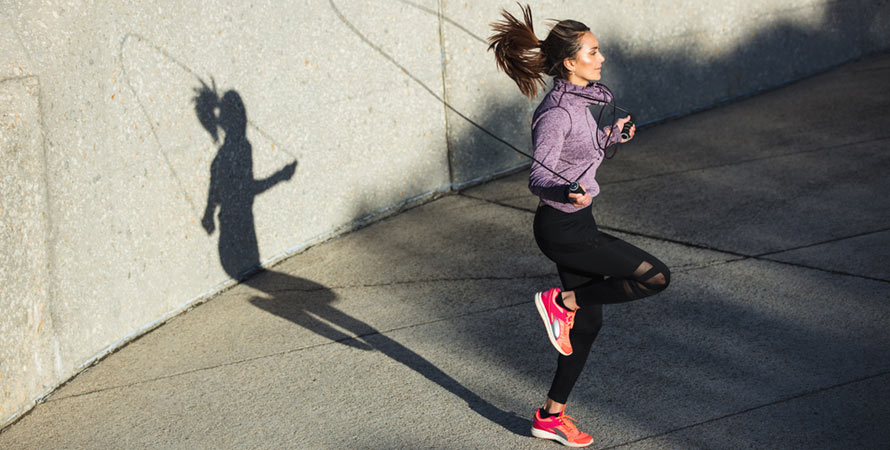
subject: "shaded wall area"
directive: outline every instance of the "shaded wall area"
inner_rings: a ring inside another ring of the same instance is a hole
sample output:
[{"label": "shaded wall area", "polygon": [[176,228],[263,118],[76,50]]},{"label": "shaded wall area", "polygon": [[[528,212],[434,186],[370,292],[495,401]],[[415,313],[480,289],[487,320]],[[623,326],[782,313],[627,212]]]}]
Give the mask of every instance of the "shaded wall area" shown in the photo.
[{"label": "shaded wall area", "polygon": [[[277,3],[181,5],[173,2],[63,5],[6,2],[0,22],[0,130],[2,171],[0,221],[0,426],[12,420],[61,383],[120,345],[265,265],[408,204],[512,170],[527,162],[491,135],[528,150],[531,103],[495,66],[484,41],[500,7],[518,11],[512,2],[306,0],[283,6]],[[546,36],[546,18],[576,18],[592,26],[608,59],[604,79],[625,106],[637,111],[643,124],[675,116],[805,76],[890,46],[888,1],[679,2],[667,10],[650,2],[613,0],[592,10],[587,3],[546,1],[533,5],[539,37]]]}]

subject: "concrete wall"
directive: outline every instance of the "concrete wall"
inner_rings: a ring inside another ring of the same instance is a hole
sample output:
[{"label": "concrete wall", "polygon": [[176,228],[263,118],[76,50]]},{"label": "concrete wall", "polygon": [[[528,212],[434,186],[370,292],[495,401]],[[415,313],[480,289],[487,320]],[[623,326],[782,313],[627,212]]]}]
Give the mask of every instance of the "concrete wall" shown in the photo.
[{"label": "concrete wall", "polygon": [[[470,2],[446,0],[245,2],[164,2],[3,1],[0,21],[0,163],[2,167],[0,222],[0,426],[16,418],[47,393],[99,357],[248,272],[399,206],[524,165],[526,161],[486,134],[484,129],[523,148],[529,148],[528,121],[534,107],[496,67],[484,41],[500,7],[518,11],[513,2]],[[545,18],[577,18],[595,30],[607,59],[603,79],[643,123],[685,113],[801,77],[890,46],[890,8],[887,1],[754,0],[721,2],[614,0],[591,2],[538,1],[533,7],[540,37],[546,36]],[[216,109],[194,99],[203,87],[205,99],[213,97],[213,89],[228,101]]]}]

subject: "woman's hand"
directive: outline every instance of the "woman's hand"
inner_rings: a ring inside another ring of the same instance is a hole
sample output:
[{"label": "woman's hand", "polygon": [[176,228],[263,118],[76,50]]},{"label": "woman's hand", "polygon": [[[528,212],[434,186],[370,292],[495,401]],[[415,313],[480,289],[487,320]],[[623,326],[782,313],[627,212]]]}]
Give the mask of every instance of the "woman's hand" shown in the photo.
[{"label": "woman's hand", "polygon": [[573,205],[577,209],[583,208],[587,206],[591,203],[592,199],[590,195],[584,186],[579,184],[584,192],[584,194],[568,192],[568,199],[569,203]]},{"label": "woman's hand", "polygon": [[[631,120],[631,116],[629,114],[627,117],[616,120],[616,125],[619,131],[623,130],[624,126],[627,122]],[[629,137],[626,139],[622,139],[618,142],[623,143],[630,141],[634,137],[635,131],[635,124],[630,127],[629,133]]]},{"label": "woman's hand", "polygon": [[281,169],[274,175],[277,181],[286,181],[291,179],[294,174],[297,163],[298,162],[294,161]]}]

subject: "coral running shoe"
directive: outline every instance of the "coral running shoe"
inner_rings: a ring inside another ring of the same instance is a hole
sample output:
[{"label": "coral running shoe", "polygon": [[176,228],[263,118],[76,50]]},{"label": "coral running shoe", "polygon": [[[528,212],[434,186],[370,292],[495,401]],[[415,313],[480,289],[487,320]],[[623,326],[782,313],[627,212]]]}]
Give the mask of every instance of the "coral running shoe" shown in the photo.
[{"label": "coral running shoe", "polygon": [[575,313],[562,307],[557,304],[556,299],[561,291],[557,287],[546,291],[535,294],[535,304],[541,317],[544,322],[548,336],[553,346],[563,355],[568,356],[572,354],[572,349],[569,337],[569,332],[573,325]]},{"label": "coral running shoe", "polygon": [[567,415],[562,412],[558,415],[545,419],[541,419],[541,410],[537,409],[535,415],[532,427],[531,432],[534,437],[545,439],[554,440],[570,447],[585,447],[591,445],[594,441],[593,437],[579,430],[575,424],[576,420]]}]

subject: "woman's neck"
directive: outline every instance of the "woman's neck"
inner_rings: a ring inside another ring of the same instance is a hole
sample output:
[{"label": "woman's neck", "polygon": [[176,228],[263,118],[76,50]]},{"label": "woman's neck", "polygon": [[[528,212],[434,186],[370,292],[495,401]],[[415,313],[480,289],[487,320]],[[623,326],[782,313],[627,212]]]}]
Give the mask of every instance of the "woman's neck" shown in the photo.
[{"label": "woman's neck", "polygon": [[567,79],[568,82],[577,86],[584,87],[588,86],[590,82],[589,80],[586,80],[574,74],[570,74],[568,78]]}]

